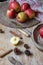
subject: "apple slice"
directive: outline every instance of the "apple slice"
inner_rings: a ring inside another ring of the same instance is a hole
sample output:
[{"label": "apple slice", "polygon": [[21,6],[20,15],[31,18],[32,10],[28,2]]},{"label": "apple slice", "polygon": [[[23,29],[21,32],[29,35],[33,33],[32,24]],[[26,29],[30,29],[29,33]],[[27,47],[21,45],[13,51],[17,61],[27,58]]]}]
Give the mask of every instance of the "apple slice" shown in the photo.
[{"label": "apple slice", "polygon": [[15,36],[11,38],[10,42],[14,45],[18,45],[18,44],[20,40],[20,38]]}]

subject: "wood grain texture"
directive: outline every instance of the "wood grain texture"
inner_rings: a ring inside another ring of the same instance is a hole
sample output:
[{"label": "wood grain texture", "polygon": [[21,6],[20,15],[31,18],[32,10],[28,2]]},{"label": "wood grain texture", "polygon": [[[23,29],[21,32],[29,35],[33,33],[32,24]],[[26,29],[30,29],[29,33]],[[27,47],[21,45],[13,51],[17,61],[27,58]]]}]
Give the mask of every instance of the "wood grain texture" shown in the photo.
[{"label": "wood grain texture", "polygon": [[[5,31],[5,34],[2,34],[0,33],[0,54],[2,54],[8,50],[10,49],[14,49],[16,47],[14,46],[10,43],[10,40],[13,35],[12,35],[9,32],[11,30],[17,33],[22,35],[21,36],[23,37],[23,42],[25,42],[21,46],[17,46],[19,48],[24,51],[26,49],[23,47],[24,44],[28,44],[30,46],[30,49],[29,50],[33,53],[33,56],[32,57],[28,57],[25,54],[18,56],[14,54],[14,52],[13,52],[5,57],[3,58],[0,58],[0,65],[13,65],[9,62],[8,57],[11,56],[15,57],[15,59],[19,60],[20,62],[22,62],[24,65],[43,65],[43,52],[42,52],[36,48],[36,46],[34,44],[36,43],[33,41],[33,35],[32,35],[32,38],[29,38],[27,37],[18,32],[17,29],[14,29],[14,28],[9,28],[9,27],[6,27],[7,26],[15,27],[14,24],[10,23],[11,20],[8,19],[5,15],[6,15],[6,13],[5,14],[3,13],[4,12],[3,10],[5,10],[5,8],[3,8],[3,4],[4,4],[4,7],[8,6],[6,1],[6,3],[4,2],[4,3],[0,3],[0,23],[2,23],[2,24],[0,24],[0,28],[3,29]],[[30,28],[28,28],[29,31],[32,31],[32,33],[35,27],[38,25],[35,26]],[[2,24],[4,24],[3,26]],[[27,24],[25,24],[26,26]],[[5,27],[4,25],[6,25]],[[2,10],[2,9],[4,9]],[[7,9],[7,8],[6,8]],[[14,20],[13,20],[14,21]],[[19,23],[20,24],[20,23]],[[24,25],[24,24],[23,24]],[[30,25],[29,25],[30,26]]]},{"label": "wood grain texture", "polygon": [[[26,56],[25,54],[22,54],[23,55],[18,56],[14,54],[14,52],[10,53],[10,54],[3,58],[0,58],[0,65],[13,65],[9,61],[8,58],[9,56],[13,56],[17,60],[23,63],[24,65],[43,65],[43,52],[42,52],[36,48],[36,46],[34,45],[36,43],[33,41],[33,34],[31,38],[29,38],[23,35],[21,33],[17,31],[17,29],[14,29],[14,28],[9,28],[9,27],[7,27],[0,24],[0,28],[2,28],[5,31],[5,34],[0,34],[0,49],[3,48],[4,52],[6,52],[7,50],[9,50],[9,49],[14,49],[16,47],[12,45],[10,42],[10,40],[13,35],[12,35],[9,33],[10,30],[15,31],[17,34],[21,34],[22,37],[23,37],[23,41],[24,43],[21,45],[20,46],[16,46],[22,50],[23,51],[26,49],[24,48],[24,44],[28,44],[30,46],[30,49],[29,49],[33,55],[34,55],[31,57]],[[34,29],[36,26],[33,27],[32,28],[28,28],[28,30],[33,32]],[[2,50],[0,50],[0,53],[3,53],[3,51]],[[2,52],[1,51],[2,51]]]}]

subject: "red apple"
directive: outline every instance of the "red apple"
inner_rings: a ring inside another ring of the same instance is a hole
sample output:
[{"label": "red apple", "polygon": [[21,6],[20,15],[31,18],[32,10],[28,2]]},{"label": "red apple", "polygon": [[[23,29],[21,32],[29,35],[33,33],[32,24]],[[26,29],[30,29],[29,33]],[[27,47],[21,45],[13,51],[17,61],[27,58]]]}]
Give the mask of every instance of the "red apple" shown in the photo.
[{"label": "red apple", "polygon": [[27,3],[23,3],[21,6],[21,11],[24,11],[28,9],[29,7],[30,9],[30,5]]},{"label": "red apple", "polygon": [[41,27],[39,31],[40,36],[43,38],[43,27]]},{"label": "red apple", "polygon": [[24,12],[20,12],[20,14],[19,12],[16,18],[20,23],[22,23],[26,22],[27,18],[27,16]]},{"label": "red apple", "polygon": [[13,18],[17,15],[16,14],[15,10],[11,9],[8,9],[7,11],[7,15],[9,18]]},{"label": "red apple", "polygon": [[27,15],[29,18],[30,19],[34,18],[35,17],[35,13],[32,9],[28,9],[24,11]]},{"label": "red apple", "polygon": [[15,2],[11,2],[9,6],[10,9],[13,9],[17,12],[19,12],[21,8],[20,9],[20,4],[18,2],[14,1]]}]

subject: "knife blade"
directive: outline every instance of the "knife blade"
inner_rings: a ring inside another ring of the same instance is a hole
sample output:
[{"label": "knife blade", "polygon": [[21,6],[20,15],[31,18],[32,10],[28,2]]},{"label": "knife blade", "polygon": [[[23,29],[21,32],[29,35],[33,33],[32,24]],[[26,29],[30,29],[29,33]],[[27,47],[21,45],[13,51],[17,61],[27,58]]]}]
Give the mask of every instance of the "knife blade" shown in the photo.
[{"label": "knife blade", "polygon": [[12,57],[8,57],[8,59],[12,64],[17,65],[24,65],[22,63],[18,61],[14,58]]},{"label": "knife blade", "polygon": [[11,63],[15,65],[16,61],[13,57],[8,57],[8,59]]}]

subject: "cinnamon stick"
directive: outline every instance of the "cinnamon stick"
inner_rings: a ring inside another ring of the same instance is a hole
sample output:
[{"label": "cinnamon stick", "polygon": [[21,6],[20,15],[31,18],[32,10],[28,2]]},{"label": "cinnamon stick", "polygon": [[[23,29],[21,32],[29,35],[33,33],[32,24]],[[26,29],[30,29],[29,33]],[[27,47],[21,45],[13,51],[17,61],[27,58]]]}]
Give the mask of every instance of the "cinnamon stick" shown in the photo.
[{"label": "cinnamon stick", "polygon": [[22,37],[14,32],[12,31],[10,31],[10,33],[20,38],[21,40],[22,38]]},{"label": "cinnamon stick", "polygon": [[17,30],[26,36],[29,37],[29,34],[22,30],[23,29],[19,29]]},{"label": "cinnamon stick", "polygon": [[4,57],[13,51],[12,49],[11,49],[7,51],[1,55],[0,54],[0,58],[3,58]]}]

